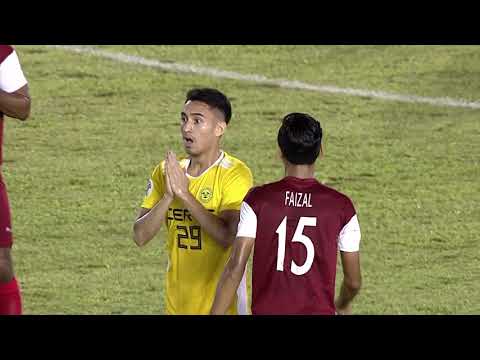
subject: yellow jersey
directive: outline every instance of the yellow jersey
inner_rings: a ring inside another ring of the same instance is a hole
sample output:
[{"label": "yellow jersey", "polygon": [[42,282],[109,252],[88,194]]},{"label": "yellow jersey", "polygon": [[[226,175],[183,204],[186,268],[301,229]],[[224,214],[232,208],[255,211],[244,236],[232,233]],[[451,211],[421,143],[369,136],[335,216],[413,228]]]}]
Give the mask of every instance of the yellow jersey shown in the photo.
[{"label": "yellow jersey", "polygon": [[[207,234],[184,206],[181,200],[175,197],[168,209],[165,221],[168,234],[167,246],[169,254],[166,281],[166,310],[168,314],[208,314],[215,298],[216,288],[231,252],[232,246],[226,249],[220,245]],[[218,160],[196,178],[187,174],[189,181],[189,191],[207,210],[218,216],[223,210],[240,210],[241,204],[245,196],[253,184],[253,178],[250,169],[241,161],[223,151]],[[151,209],[162,198],[165,190],[165,179],[164,160],[154,170],[148,183],[147,192],[142,204],[142,208]],[[228,312],[230,314],[247,314],[247,299],[246,278],[244,274],[235,299]],[[181,167],[187,169],[191,159],[186,158],[179,160]]]}]

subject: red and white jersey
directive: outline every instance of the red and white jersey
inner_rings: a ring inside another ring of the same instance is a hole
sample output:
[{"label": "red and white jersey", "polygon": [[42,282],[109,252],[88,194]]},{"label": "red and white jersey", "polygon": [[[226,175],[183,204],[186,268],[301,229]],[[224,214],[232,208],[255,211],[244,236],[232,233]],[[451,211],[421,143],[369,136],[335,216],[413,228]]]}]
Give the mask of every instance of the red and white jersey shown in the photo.
[{"label": "red and white jersey", "polygon": [[246,196],[242,205],[237,237],[248,237],[255,238],[252,280],[252,314],[335,314],[334,298],[337,257],[338,250],[349,252],[359,251],[360,237],[360,229],[354,206],[349,198],[335,190],[321,184],[316,179],[301,179],[293,177],[286,177],[280,181],[253,188]]},{"label": "red and white jersey", "polygon": [[[22,71],[18,57],[13,47],[9,45],[0,45],[0,90],[11,93],[16,91],[28,83]],[[3,129],[4,128],[3,121],[3,113],[0,112],[0,165],[2,161]]]}]

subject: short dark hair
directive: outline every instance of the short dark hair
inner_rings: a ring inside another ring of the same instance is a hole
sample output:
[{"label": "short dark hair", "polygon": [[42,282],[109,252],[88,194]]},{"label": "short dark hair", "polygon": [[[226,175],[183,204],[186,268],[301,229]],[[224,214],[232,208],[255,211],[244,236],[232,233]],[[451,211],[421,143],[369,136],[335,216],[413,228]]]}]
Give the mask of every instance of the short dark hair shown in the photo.
[{"label": "short dark hair", "polygon": [[231,105],[229,100],[223,93],[216,89],[208,88],[195,88],[188,91],[186,98],[185,103],[189,101],[199,101],[205,103],[211,107],[215,108],[221,111],[224,115],[225,122],[228,124],[230,120],[232,114]]},{"label": "short dark hair", "polygon": [[281,126],[278,133],[277,141],[283,155],[289,162],[296,165],[313,164],[316,160],[320,151],[322,135],[322,129],[319,122],[310,115],[302,113],[290,113],[283,118]]}]

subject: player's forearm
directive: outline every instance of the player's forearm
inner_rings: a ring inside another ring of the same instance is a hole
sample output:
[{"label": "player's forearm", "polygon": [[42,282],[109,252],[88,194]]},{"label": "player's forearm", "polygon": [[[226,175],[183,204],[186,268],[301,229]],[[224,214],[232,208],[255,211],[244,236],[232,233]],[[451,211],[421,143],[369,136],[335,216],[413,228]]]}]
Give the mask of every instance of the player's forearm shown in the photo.
[{"label": "player's forearm", "polygon": [[232,244],[235,237],[235,235],[224,221],[207,210],[189,193],[182,200],[184,204],[188,209],[192,215],[199,223],[204,231],[218,243],[226,248]]},{"label": "player's forearm", "polygon": [[339,296],[336,302],[336,307],[339,309],[343,309],[348,308],[351,304],[353,300],[359,292],[361,287],[361,280],[353,281],[348,279],[344,279],[341,287]]},{"label": "player's forearm", "polygon": [[166,213],[170,205],[173,200],[174,199],[165,195],[150,211],[141,217],[137,219],[135,223],[133,228],[134,232],[134,239],[135,243],[139,246],[143,246],[147,243],[157,234],[165,220]]},{"label": "player's forearm", "polygon": [[228,263],[217,287],[216,295],[214,301],[210,314],[213,315],[221,315],[225,314],[232,303],[234,299],[237,290],[241,281],[243,274],[242,269],[238,267],[232,267]]},{"label": "player's forearm", "polygon": [[12,93],[8,93],[0,89],[0,112],[1,112],[10,117],[16,118],[22,120],[26,120],[30,113],[30,106],[31,102],[29,97],[21,94]]}]

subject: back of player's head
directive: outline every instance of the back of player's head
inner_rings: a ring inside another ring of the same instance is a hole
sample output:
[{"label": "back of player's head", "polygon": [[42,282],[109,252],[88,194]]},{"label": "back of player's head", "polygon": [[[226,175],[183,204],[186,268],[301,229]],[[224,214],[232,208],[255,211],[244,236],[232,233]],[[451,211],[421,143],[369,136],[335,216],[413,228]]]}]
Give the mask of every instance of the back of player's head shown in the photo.
[{"label": "back of player's head", "polygon": [[223,113],[225,121],[228,125],[232,114],[231,105],[229,100],[223,93],[218,90],[210,88],[196,88],[188,91],[185,103],[189,101],[199,101],[219,110],[219,111]]},{"label": "back of player's head", "polygon": [[322,133],[322,129],[319,122],[310,115],[302,113],[290,113],[283,118],[282,125],[279,130],[277,140],[281,151],[285,159],[289,162],[296,165],[309,165],[314,163],[320,152]]}]

